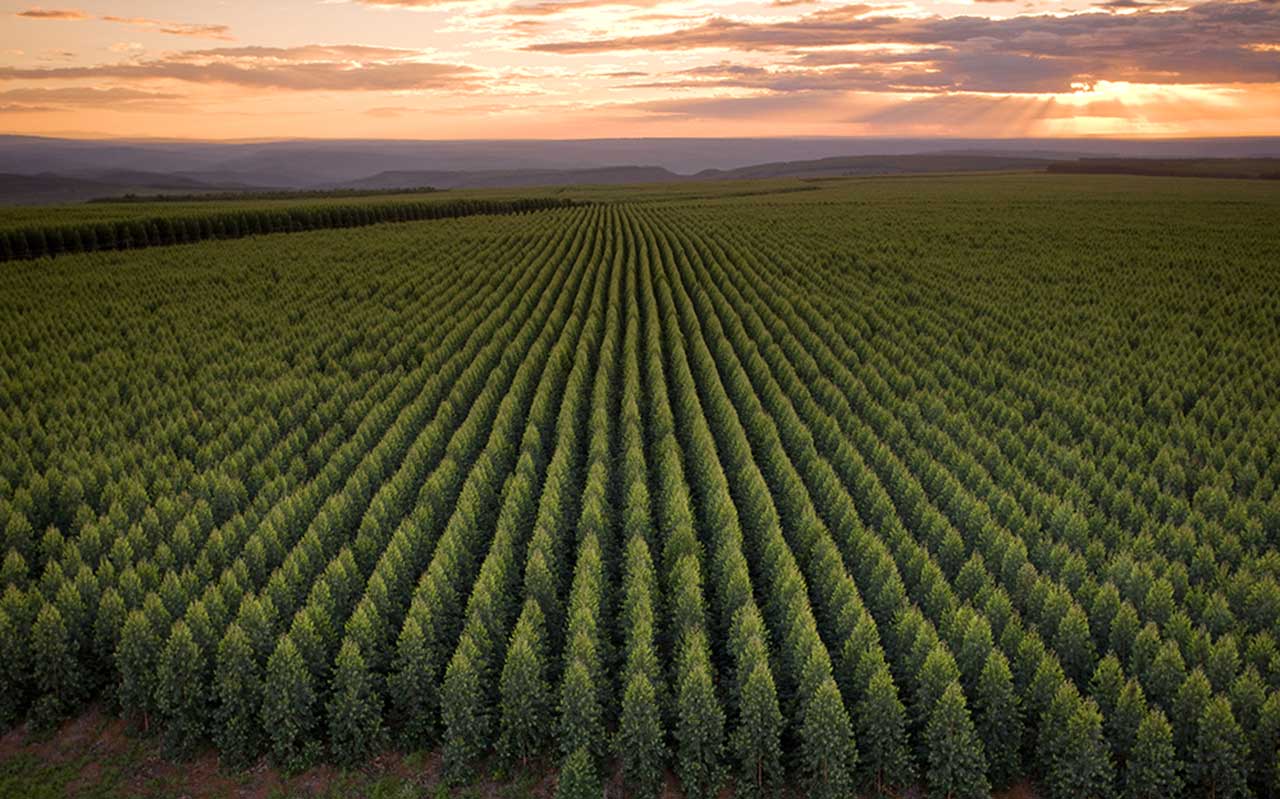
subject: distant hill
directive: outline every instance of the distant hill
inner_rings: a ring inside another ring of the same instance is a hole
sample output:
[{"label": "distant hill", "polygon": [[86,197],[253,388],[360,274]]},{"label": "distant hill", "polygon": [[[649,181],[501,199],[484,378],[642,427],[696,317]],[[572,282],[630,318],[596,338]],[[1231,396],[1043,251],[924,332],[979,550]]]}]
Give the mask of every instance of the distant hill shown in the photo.
[{"label": "distant hill", "polygon": [[970,154],[918,154],[906,155],[834,157],[804,161],[773,162],[728,170],[705,170],[692,177],[699,179],[762,179],[784,177],[829,177],[948,172],[1016,170],[1044,168],[1049,161],[1043,158],[998,156]]},{"label": "distant hill", "polygon": [[340,188],[361,189],[394,189],[418,186],[430,186],[442,189],[583,185],[587,184],[604,185],[663,182],[687,179],[661,167],[639,166],[617,166],[582,169],[537,169],[450,171],[425,171],[403,170],[381,172],[369,177],[343,183]]},{"label": "distant hill", "polygon": [[241,184],[211,184],[181,176],[128,170],[107,170],[88,174],[62,174],[51,172],[32,174],[0,174],[0,204],[46,204],[79,202],[108,197],[118,197],[131,194],[195,194],[209,192],[237,191],[244,188]]},{"label": "distant hill", "polygon": [[954,154],[934,155],[859,156],[767,163],[727,170],[709,169],[684,176],[659,166],[615,166],[579,169],[534,169],[455,171],[410,170],[385,171],[369,177],[340,184],[341,188],[360,189],[394,189],[416,186],[431,186],[442,189],[582,185],[611,185],[706,180],[762,179],[786,177],[829,177],[963,171],[989,171],[1043,168],[1050,160],[1041,158]]},{"label": "distant hill", "polygon": [[1050,163],[1048,171],[1056,173],[1089,174],[1120,174],[1164,176],[1263,179],[1280,179],[1280,158],[1245,158],[1233,159],[1223,158],[1201,159],[1115,159],[1083,158],[1079,160]]},{"label": "distant hill", "polygon": [[118,197],[307,191],[383,191],[429,187],[447,189],[620,184],[782,178],[818,179],[858,176],[1037,169],[1058,172],[1128,172],[1133,174],[1208,175],[1227,177],[1273,177],[1280,169],[1280,138],[1200,139],[1152,141],[1069,139],[864,139],[842,138],[778,139],[619,139],[547,141],[428,141],[310,140],[252,142],[90,141],[0,135],[0,204],[52,204]]}]

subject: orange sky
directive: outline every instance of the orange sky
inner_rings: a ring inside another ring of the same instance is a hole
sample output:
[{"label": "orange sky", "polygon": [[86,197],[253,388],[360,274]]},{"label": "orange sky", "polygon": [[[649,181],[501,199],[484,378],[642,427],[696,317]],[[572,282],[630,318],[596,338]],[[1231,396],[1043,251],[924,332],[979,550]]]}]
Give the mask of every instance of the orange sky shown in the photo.
[{"label": "orange sky", "polygon": [[628,136],[823,135],[1012,137],[1098,135],[1131,136],[1280,135],[1280,3],[1264,0],[1183,4],[1162,0],[984,0],[925,2],[814,0],[309,0],[171,2],[102,0],[72,5],[0,5],[0,131],[9,133],[188,138],[344,137],[447,138],[572,138]]}]

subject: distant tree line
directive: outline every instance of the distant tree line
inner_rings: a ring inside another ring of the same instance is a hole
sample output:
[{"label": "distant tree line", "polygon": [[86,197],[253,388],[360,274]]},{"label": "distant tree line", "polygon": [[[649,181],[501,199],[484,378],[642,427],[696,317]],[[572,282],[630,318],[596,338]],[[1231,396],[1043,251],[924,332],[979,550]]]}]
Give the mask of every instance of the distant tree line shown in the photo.
[{"label": "distant tree line", "polygon": [[208,214],[125,219],[77,224],[23,227],[0,232],[0,262],[105,250],[121,250],[199,242],[210,239],[231,239],[260,234],[354,227],[390,222],[418,221],[484,214],[511,214],[571,206],[575,201],[563,198],[528,197],[509,199],[469,199],[444,202],[394,202],[351,205],[320,205],[290,208],[238,208],[212,212]]}]

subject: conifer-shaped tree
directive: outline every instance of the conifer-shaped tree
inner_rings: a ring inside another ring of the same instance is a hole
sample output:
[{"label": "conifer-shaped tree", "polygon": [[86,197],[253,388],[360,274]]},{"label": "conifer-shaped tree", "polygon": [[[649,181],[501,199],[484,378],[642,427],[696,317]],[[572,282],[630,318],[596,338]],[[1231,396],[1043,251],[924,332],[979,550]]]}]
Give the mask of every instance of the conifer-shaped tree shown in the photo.
[{"label": "conifer-shaped tree", "polygon": [[1280,691],[1273,691],[1261,707],[1258,719],[1250,734],[1250,746],[1252,757],[1251,778],[1258,796],[1271,797],[1280,796]]},{"label": "conifer-shaped tree", "polygon": [[724,715],[716,698],[701,633],[696,631],[686,638],[681,656],[684,661],[680,666],[682,677],[678,687],[675,738],[677,770],[686,794],[693,799],[708,799],[718,793],[723,777],[721,759],[724,743]]},{"label": "conifer-shaped tree", "polygon": [[577,749],[584,748],[590,753],[602,752],[604,735],[603,719],[598,686],[594,682],[591,671],[583,660],[574,658],[568,665],[564,673],[559,709],[560,715],[560,741],[562,750],[567,756]]},{"label": "conifer-shaped tree", "polygon": [[1189,766],[1195,762],[1195,751],[1200,722],[1205,709],[1213,698],[1212,688],[1202,670],[1196,668],[1186,679],[1178,691],[1174,704],[1171,721],[1174,728],[1174,740],[1180,759]]},{"label": "conifer-shaped tree", "polygon": [[128,612],[120,593],[113,587],[109,587],[102,593],[98,606],[92,634],[92,649],[95,661],[98,665],[97,682],[106,686],[106,700],[109,705],[115,705],[117,694],[117,675],[115,669],[114,657]]},{"label": "conifer-shaped tree", "polygon": [[624,689],[615,748],[621,761],[624,784],[629,785],[633,797],[655,797],[661,787],[662,771],[666,756],[662,721],[653,684],[644,670],[636,670]]},{"label": "conifer-shaped tree", "polygon": [[1197,730],[1195,751],[1190,766],[1189,784],[1193,793],[1212,799],[1243,799],[1250,794],[1247,783],[1249,751],[1245,737],[1235,718],[1228,699],[1222,695],[1211,700],[1202,713]]},{"label": "conifer-shaped tree", "polygon": [[434,729],[432,709],[430,703],[434,694],[427,643],[421,624],[412,609],[401,628],[387,688],[392,710],[392,724],[402,746],[411,751],[425,747],[431,739]]},{"label": "conifer-shaped tree", "polygon": [[1171,799],[1181,794],[1183,783],[1181,773],[1182,767],[1177,757],[1173,742],[1172,728],[1161,709],[1151,709],[1139,725],[1125,768],[1125,799]]},{"label": "conifer-shaped tree", "polygon": [[11,615],[4,608],[0,606],[0,664],[4,664],[0,668],[0,730],[6,729],[18,719],[24,708],[27,698],[29,675],[27,667],[27,642],[21,634]]},{"label": "conifer-shaped tree", "polygon": [[159,658],[156,692],[156,706],[164,721],[164,736],[167,748],[174,756],[185,757],[194,753],[204,733],[204,723],[207,713],[207,699],[203,676],[205,655],[197,645],[187,624],[180,619],[174,623],[168,640]]},{"label": "conifer-shaped tree", "polygon": [[83,678],[73,650],[73,645],[62,614],[54,604],[44,603],[37,614],[31,633],[31,661],[34,667],[35,685],[38,697],[32,709],[32,721],[38,729],[50,729],[65,717],[79,700]]},{"label": "conifer-shaped tree", "polygon": [[347,767],[358,765],[374,754],[382,743],[383,735],[381,702],[374,688],[372,679],[359,647],[354,641],[344,640],[335,662],[331,694],[327,707],[330,745],[336,760]]},{"label": "conifer-shaped tree", "polygon": [[1073,604],[1059,624],[1054,640],[1054,649],[1058,654],[1063,669],[1070,678],[1082,685],[1088,681],[1095,667],[1096,653],[1087,617],[1079,606]]},{"label": "conifer-shaped tree", "polygon": [[783,718],[779,709],[775,684],[766,662],[762,661],[755,665],[743,684],[739,712],[738,726],[733,739],[733,747],[739,763],[740,775],[737,785],[737,791],[740,795],[761,797],[774,794],[781,785],[784,777],[781,758],[781,738]]},{"label": "conifer-shaped tree", "polygon": [[808,701],[803,711],[803,719],[800,732],[801,766],[804,773],[808,796],[829,799],[850,796],[855,792],[856,780],[855,772],[858,755],[850,722],[834,679],[828,678]]},{"label": "conifer-shaped tree", "polygon": [[468,635],[463,638],[448,665],[441,690],[441,718],[444,730],[443,750],[445,772],[451,779],[464,776],[490,743],[489,717],[484,708],[484,696],[483,673],[480,654],[474,639]]},{"label": "conifer-shaped tree", "polygon": [[1014,688],[1011,670],[1003,653],[997,650],[991,652],[975,687],[973,716],[976,730],[983,745],[988,767],[988,774],[994,788],[1005,788],[1022,776],[1021,745],[1024,728],[1019,699]]},{"label": "conifer-shaped tree", "polygon": [[1044,786],[1050,799],[1103,799],[1111,794],[1114,769],[1103,734],[1101,713],[1092,699],[1082,699],[1073,683],[1064,682],[1059,688],[1045,716],[1041,730],[1041,757],[1045,765]]},{"label": "conifer-shaped tree", "polygon": [[214,689],[217,706],[217,722],[213,735],[224,762],[234,767],[248,766],[258,755],[262,745],[262,729],[258,713],[262,703],[262,677],[249,637],[238,624],[232,622],[219,645],[216,660]]},{"label": "conifer-shaped tree", "polygon": [[120,642],[116,652],[116,664],[120,679],[119,699],[122,711],[133,724],[144,732],[150,732],[151,717],[155,710],[156,669],[161,643],[157,633],[143,610],[134,610],[129,615],[122,630]]},{"label": "conifer-shaped tree", "polygon": [[981,742],[974,729],[962,690],[958,682],[952,682],[944,691],[936,705],[925,729],[924,740],[927,755],[926,782],[931,799],[979,799],[989,796],[990,788],[985,775],[986,765]]},{"label": "conifer-shaped tree", "polygon": [[600,779],[594,759],[585,747],[580,747],[572,752],[565,760],[560,771],[557,784],[556,799],[600,799],[603,793]]},{"label": "conifer-shaped tree", "polygon": [[863,699],[859,702],[855,718],[857,725],[857,737],[863,786],[879,794],[892,795],[899,788],[910,785],[913,773],[906,731],[906,713],[887,665],[882,665],[870,678]]},{"label": "conifer-shaped tree", "polygon": [[262,724],[267,734],[271,752],[276,762],[287,772],[297,772],[305,768],[318,752],[314,736],[317,724],[313,714],[315,694],[310,671],[290,636],[286,634],[282,636],[268,662],[264,684],[264,696],[261,714]]},{"label": "conifer-shaped tree", "polygon": [[549,737],[552,705],[551,691],[546,678],[543,656],[542,612],[536,599],[530,598],[526,602],[511,638],[499,685],[501,722],[498,749],[500,755],[509,762],[526,763],[545,748]]}]

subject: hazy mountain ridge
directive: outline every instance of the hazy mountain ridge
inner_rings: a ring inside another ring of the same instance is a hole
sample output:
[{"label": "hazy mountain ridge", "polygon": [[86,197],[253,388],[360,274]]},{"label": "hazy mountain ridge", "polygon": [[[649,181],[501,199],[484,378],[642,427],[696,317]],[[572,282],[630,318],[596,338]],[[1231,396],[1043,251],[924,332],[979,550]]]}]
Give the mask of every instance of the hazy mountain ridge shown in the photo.
[{"label": "hazy mountain ridge", "polygon": [[1099,139],[853,139],[843,138],[767,139],[610,139],[559,141],[399,141],[341,140],[241,142],[98,141],[0,135],[0,204],[71,202],[129,194],[194,193],[245,190],[390,189],[421,186],[444,188],[485,188],[836,176],[1042,168],[1054,160],[1092,158],[1250,158],[1280,156],[1280,138],[1196,139],[1150,141]]}]

